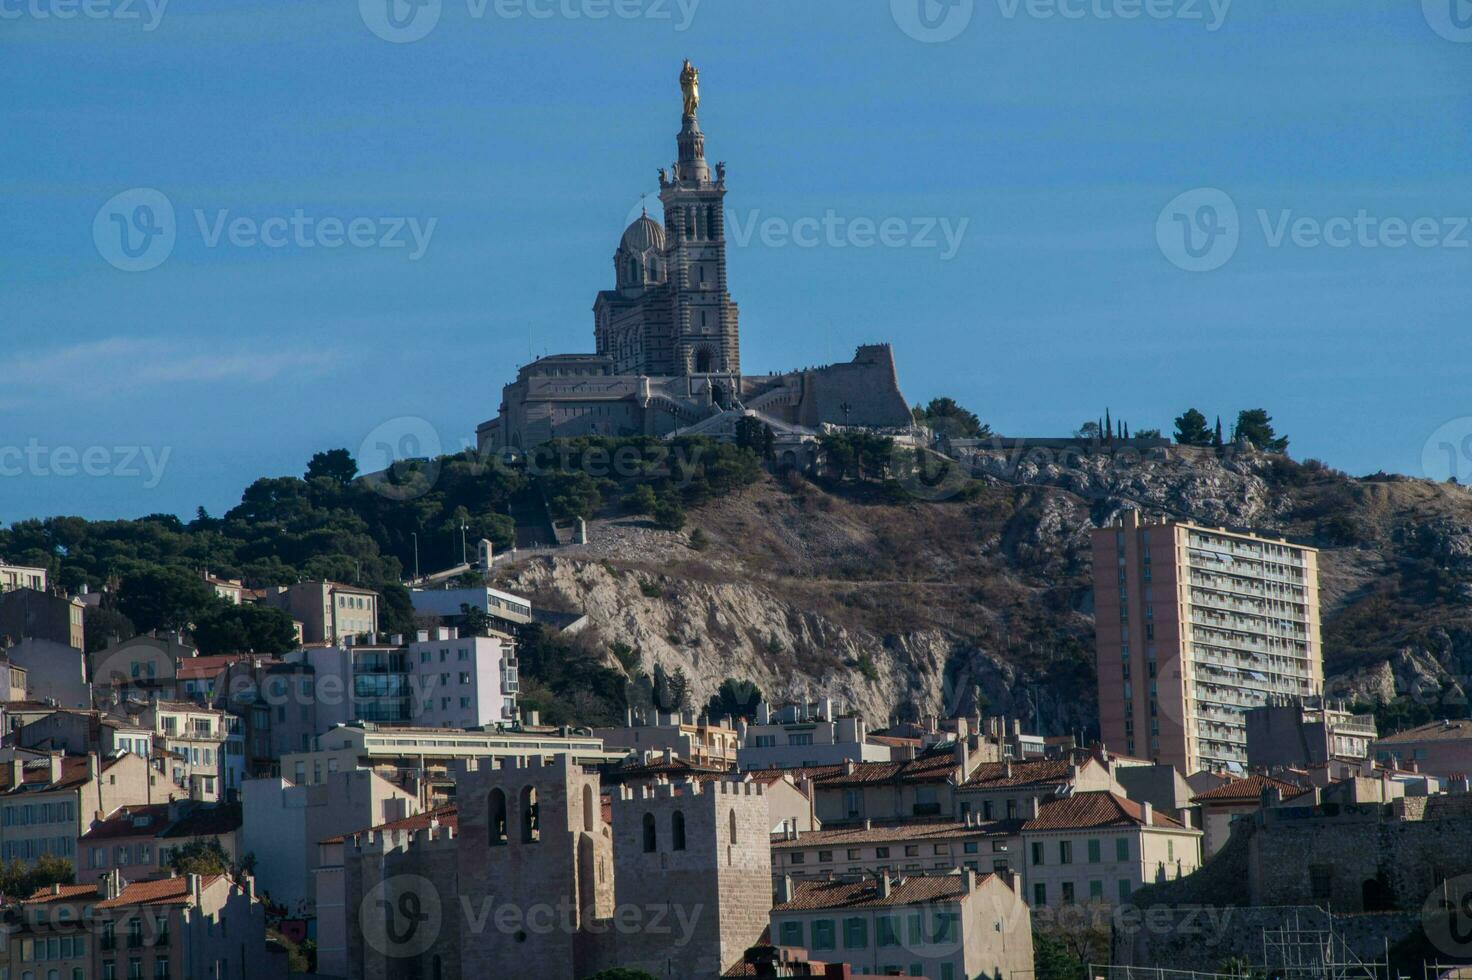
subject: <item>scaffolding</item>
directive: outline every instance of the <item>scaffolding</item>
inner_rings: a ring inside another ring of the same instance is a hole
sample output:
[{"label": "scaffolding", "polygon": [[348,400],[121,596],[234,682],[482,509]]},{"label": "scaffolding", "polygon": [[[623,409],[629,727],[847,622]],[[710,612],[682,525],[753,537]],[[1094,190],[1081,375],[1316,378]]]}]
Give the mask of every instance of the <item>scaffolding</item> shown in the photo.
[{"label": "scaffolding", "polygon": [[1294,910],[1291,921],[1281,927],[1263,930],[1263,970],[1271,980],[1392,980],[1389,964],[1388,943],[1384,950],[1384,958],[1367,962],[1361,959],[1335,929],[1332,913],[1315,909],[1322,917],[1322,926],[1304,922],[1300,911]]}]

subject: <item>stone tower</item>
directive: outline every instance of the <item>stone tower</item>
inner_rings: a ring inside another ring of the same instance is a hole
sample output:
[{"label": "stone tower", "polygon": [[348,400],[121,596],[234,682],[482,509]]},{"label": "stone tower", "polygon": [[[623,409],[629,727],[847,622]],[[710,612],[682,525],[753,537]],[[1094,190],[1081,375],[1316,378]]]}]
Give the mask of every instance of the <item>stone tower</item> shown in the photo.
[{"label": "stone tower", "polygon": [[[643,909],[648,928],[618,933],[617,963],[662,977],[714,977],[741,958],[745,950],[756,943],[767,925],[772,902],[769,806],[761,784],[726,780],[622,788],[612,801],[617,907]],[[652,928],[657,915],[660,928]]]},{"label": "stone tower", "polygon": [[724,163],[711,168],[705,157],[705,138],[697,119],[698,96],[690,97],[691,78],[698,86],[698,72],[687,62],[681,78],[687,89],[681,131],[677,137],[678,159],[671,171],[660,170],[660,197],[665,215],[662,227],[645,213],[626,229],[614,257],[616,289],[601,292],[594,306],[597,353],[614,358],[614,373],[656,376],[723,375],[732,379],[740,373],[738,308],[728,292],[723,206],[726,192]]},{"label": "stone tower", "polygon": [[608,937],[594,922],[611,917],[613,910],[612,834],[602,818],[599,778],[564,754],[547,760],[539,756],[507,760],[498,768],[487,759],[457,774],[459,891],[468,915],[484,918],[466,927],[470,933],[461,949],[463,977],[582,977],[598,971],[606,958]]}]

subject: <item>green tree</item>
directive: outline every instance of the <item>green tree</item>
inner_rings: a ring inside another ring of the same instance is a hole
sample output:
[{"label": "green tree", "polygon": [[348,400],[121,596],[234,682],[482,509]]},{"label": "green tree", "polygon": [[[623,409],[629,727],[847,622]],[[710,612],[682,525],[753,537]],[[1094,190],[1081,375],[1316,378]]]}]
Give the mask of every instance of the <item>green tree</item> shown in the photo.
[{"label": "green tree", "polygon": [[48,888],[54,884],[71,884],[75,882],[75,872],[68,860],[54,856],[44,856],[29,865],[14,859],[8,864],[0,867],[0,894],[13,898],[26,898],[43,888]]},{"label": "green tree", "polygon": [[641,483],[631,492],[623,497],[621,502],[624,509],[633,514],[644,515],[652,515],[659,501],[652,487],[646,483]]},{"label": "green tree", "polygon": [[183,846],[172,851],[167,866],[181,875],[192,874],[208,875],[217,874],[235,874],[239,869],[233,866],[228,854],[216,838],[196,838]]},{"label": "green tree", "polygon": [[484,636],[493,627],[493,621],[487,612],[478,607],[463,603],[460,605],[461,625],[462,635],[473,636]]},{"label": "green tree", "polygon": [[723,717],[738,718],[754,718],[757,706],[764,699],[761,690],[754,683],[733,678],[726,678],[709,700],[706,707],[706,714],[714,720]]},{"label": "green tree", "polygon": [[219,599],[200,575],[172,566],[144,565],[124,575],[119,589],[118,608],[141,632],[164,629],[186,629]]},{"label": "green tree", "polygon": [[340,448],[316,453],[310,459],[305,475],[307,482],[319,477],[324,477],[342,485],[350,483],[358,472],[357,464],[348,450]]},{"label": "green tree", "polygon": [[942,435],[954,438],[989,438],[992,434],[990,428],[980,420],[976,414],[966,409],[949,396],[931,400],[924,408],[917,406],[911,411],[916,423],[927,426]]},{"label": "green tree", "polygon": [[653,510],[653,517],[656,524],[663,529],[674,531],[682,530],[686,520],[685,512],[676,497],[669,495],[658,498]]},{"label": "green tree", "polygon": [[218,600],[197,616],[191,635],[201,654],[212,655],[235,653],[281,654],[297,648],[295,629],[290,615],[283,610],[253,603],[236,605],[223,600]]},{"label": "green tree", "polygon": [[1234,440],[1244,438],[1255,447],[1262,451],[1281,454],[1286,453],[1289,441],[1286,436],[1278,436],[1274,430],[1271,417],[1265,409],[1258,408],[1240,411],[1234,431]]},{"label": "green tree", "polygon": [[83,616],[84,639],[87,653],[94,652],[108,646],[114,638],[120,641],[132,638],[138,632],[129,618],[116,610],[102,606],[89,606],[84,609]]},{"label": "green tree", "polygon": [[1194,408],[1188,408],[1183,414],[1175,419],[1175,441],[1181,446],[1211,446],[1212,435],[1205,417],[1200,411]]}]

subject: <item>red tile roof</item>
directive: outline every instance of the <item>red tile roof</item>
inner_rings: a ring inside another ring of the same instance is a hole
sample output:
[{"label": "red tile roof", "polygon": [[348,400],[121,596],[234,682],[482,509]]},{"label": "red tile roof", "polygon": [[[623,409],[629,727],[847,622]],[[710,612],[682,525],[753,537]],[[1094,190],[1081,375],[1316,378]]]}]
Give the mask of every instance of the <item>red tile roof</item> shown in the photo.
[{"label": "red tile roof", "polygon": [[[903,906],[959,899],[965,893],[961,875],[925,875],[892,880],[889,896],[881,896],[877,879],[846,881],[808,880],[795,882],[792,900],[773,906],[772,913]],[[978,876],[978,881],[983,881],[992,875]]]},{"label": "red tile roof", "polygon": [[1447,741],[1472,740],[1472,720],[1463,719],[1439,720],[1388,736],[1381,737],[1376,741],[1376,745],[1391,745],[1432,741]]},{"label": "red tile roof", "polygon": [[[1144,825],[1144,809],[1142,805],[1108,791],[1090,791],[1042,803],[1037,817],[1027,820],[1023,825],[1023,831],[1070,830]],[[1181,823],[1157,811],[1153,811],[1150,826],[1174,829],[1185,829]]]},{"label": "red tile roof", "polygon": [[155,836],[168,825],[169,804],[164,803],[121,807],[101,821],[96,821],[79,839],[90,842],[105,839],[138,836]]},{"label": "red tile roof", "polygon": [[1192,803],[1208,802],[1229,803],[1258,803],[1264,790],[1270,788],[1278,788],[1285,798],[1299,794],[1304,788],[1296,784],[1259,775],[1238,779],[1234,779],[1215,788],[1192,797]]},{"label": "red tile roof", "polygon": [[[24,792],[48,792],[75,788],[88,782],[88,758],[65,755],[62,759],[61,777],[53,783],[50,776],[49,759],[28,760],[24,765],[22,783],[18,787],[13,781],[11,767],[7,764],[0,764],[0,793],[13,794]],[[117,763],[118,759],[102,760],[100,771],[105,772]]]},{"label": "red tile roof", "polygon": [[98,897],[98,886],[95,882],[90,884],[74,884],[50,886],[38,890],[28,898],[22,900],[23,904],[42,904],[59,901],[83,900]]},{"label": "red tile roof", "polygon": [[1067,783],[1071,781],[1073,765],[1067,759],[989,763],[982,763],[966,781],[965,787],[986,789],[1035,785]]},{"label": "red tile roof", "polygon": [[822,788],[870,785],[897,782],[923,783],[928,782],[943,782],[955,775],[958,764],[952,751],[948,745],[943,748],[913,759],[895,762],[856,763],[852,773],[847,772],[845,767],[840,767],[834,775],[826,776],[815,780]]},{"label": "red tile roof", "polygon": [[[169,905],[174,904],[187,905],[191,900],[187,875],[129,883],[117,897],[96,904],[98,910],[136,905]],[[208,887],[225,875],[201,875],[201,889]]]}]

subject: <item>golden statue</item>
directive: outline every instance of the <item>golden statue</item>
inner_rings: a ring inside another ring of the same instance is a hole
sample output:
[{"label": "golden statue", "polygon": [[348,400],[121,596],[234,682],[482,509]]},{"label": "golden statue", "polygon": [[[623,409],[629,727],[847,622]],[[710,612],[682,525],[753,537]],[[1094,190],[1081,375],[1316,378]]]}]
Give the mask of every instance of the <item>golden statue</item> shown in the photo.
[{"label": "golden statue", "polygon": [[686,58],[680,76],[680,82],[684,97],[684,115],[688,117],[695,117],[700,103],[699,82],[699,71]]}]

